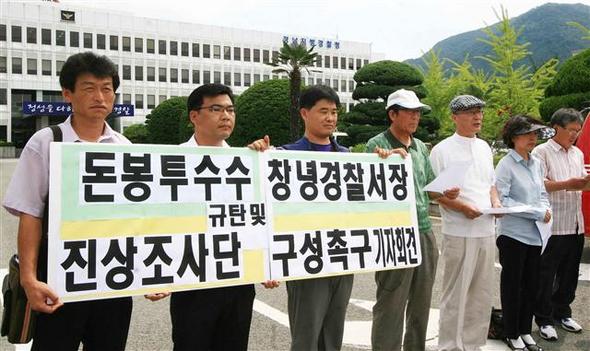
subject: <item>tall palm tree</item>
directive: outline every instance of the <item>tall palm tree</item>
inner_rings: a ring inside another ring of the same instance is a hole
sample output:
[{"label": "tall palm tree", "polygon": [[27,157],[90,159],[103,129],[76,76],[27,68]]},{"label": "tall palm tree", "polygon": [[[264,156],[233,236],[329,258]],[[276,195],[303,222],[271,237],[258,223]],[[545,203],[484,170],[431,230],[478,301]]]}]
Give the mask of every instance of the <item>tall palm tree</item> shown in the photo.
[{"label": "tall palm tree", "polygon": [[311,72],[318,72],[308,69],[316,63],[318,54],[313,52],[315,45],[308,49],[305,45],[297,44],[293,44],[289,45],[287,42],[283,42],[282,48],[280,49],[278,57],[273,58],[272,62],[267,64],[276,68],[272,72],[276,74],[286,73],[289,78],[290,84],[290,134],[292,141],[296,140],[300,136],[301,126],[300,115],[298,109],[302,80],[302,70],[305,70],[308,74]]}]

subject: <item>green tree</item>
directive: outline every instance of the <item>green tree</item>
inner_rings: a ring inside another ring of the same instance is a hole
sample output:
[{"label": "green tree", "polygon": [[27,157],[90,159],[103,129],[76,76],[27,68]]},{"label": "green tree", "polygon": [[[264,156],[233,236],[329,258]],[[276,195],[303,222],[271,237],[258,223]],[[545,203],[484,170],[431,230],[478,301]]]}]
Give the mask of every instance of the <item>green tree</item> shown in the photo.
[{"label": "green tree", "polygon": [[290,119],[289,123],[290,129],[290,140],[296,140],[301,136],[302,126],[299,110],[299,98],[301,93],[302,79],[302,69],[308,73],[312,70],[308,69],[315,64],[317,60],[317,53],[313,52],[314,46],[308,49],[305,45],[297,44],[290,45],[285,41],[279,52],[278,57],[274,59],[269,65],[276,68],[272,72],[277,74],[284,73],[289,77],[290,105],[289,109],[290,113]]},{"label": "green tree", "polygon": [[147,127],[145,124],[134,124],[125,128],[123,133],[125,137],[135,144],[146,144],[150,143],[149,135]]},{"label": "green tree", "polygon": [[290,135],[289,130],[286,126],[289,125],[290,116],[289,112],[290,104],[290,83],[284,79],[274,79],[256,83],[241,94],[236,101],[236,124],[233,132],[227,143],[233,146],[244,146],[251,142],[264,136],[269,134],[272,145],[281,145],[293,141]]},{"label": "green tree", "polygon": [[146,124],[150,143],[161,144],[179,144],[186,141],[193,132],[193,127],[188,118],[188,114],[186,109],[187,97],[175,97],[164,101],[154,108],[151,113],[146,116]]},{"label": "green tree", "polygon": [[577,28],[583,32],[583,34],[582,39],[586,40],[590,40],[590,29],[579,23],[574,21],[571,21],[566,23],[568,25]]}]

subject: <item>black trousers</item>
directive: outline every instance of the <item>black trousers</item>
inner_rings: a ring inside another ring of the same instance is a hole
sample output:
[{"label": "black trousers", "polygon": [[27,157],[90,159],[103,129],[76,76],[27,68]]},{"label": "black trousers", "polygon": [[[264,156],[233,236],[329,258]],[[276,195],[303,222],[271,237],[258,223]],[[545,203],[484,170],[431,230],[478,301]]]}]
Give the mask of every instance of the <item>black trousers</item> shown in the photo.
[{"label": "black trousers", "polygon": [[242,286],[225,287],[173,293],[170,302],[170,309],[172,325],[172,338],[175,351],[216,350],[230,350],[234,351],[247,350],[255,290],[253,285],[246,285]]},{"label": "black trousers", "polygon": [[554,235],[550,237],[546,248],[541,258],[539,282],[539,286],[536,298],[535,319],[536,324],[540,326],[545,325],[553,325],[553,319],[559,320],[570,317],[572,313],[570,305],[574,300],[579,278],[579,266],[584,246],[584,234],[577,235]]},{"label": "black trousers", "polygon": [[499,252],[499,257],[502,267],[500,285],[501,301],[503,313],[504,331],[505,336],[514,339],[521,335],[531,333],[535,295],[538,282],[538,274],[540,258],[541,246],[534,246],[528,245],[504,235],[500,235],[496,242]]},{"label": "black trousers", "polygon": [[83,350],[89,351],[118,350],[125,350],[132,309],[132,301],[130,297],[121,298],[78,302],[66,303],[52,314],[39,313],[32,345],[32,351],[46,350],[51,351],[77,351],[81,341],[83,345]]}]

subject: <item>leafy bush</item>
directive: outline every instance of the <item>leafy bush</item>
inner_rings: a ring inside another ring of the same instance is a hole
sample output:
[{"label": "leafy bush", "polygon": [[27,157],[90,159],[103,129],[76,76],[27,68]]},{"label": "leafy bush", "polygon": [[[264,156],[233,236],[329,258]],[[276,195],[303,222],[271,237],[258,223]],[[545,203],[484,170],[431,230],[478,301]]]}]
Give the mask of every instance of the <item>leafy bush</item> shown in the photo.
[{"label": "leafy bush", "polygon": [[590,101],[590,90],[588,92],[573,94],[558,96],[553,96],[545,98],[540,104],[539,109],[541,116],[545,121],[550,121],[551,117],[554,112],[560,108],[564,107],[568,107],[573,108],[579,110],[583,108],[584,103]]},{"label": "leafy bush", "polygon": [[365,99],[376,99],[380,98],[386,101],[388,96],[395,91],[400,89],[404,89],[414,91],[419,98],[422,98],[426,96],[426,90],[421,86],[412,86],[400,85],[392,86],[369,83],[367,84],[359,84],[355,89],[352,96],[354,100]]},{"label": "leafy bush", "polygon": [[552,82],[545,90],[545,96],[548,97],[590,92],[590,49],[587,49],[565,61]]},{"label": "leafy bush", "polygon": [[421,73],[415,68],[407,64],[399,62],[387,60],[376,62],[366,65],[357,71],[354,76],[354,80],[358,82],[373,82],[379,85],[396,86],[403,85],[412,86],[421,84],[423,78]]},{"label": "leafy bush", "polygon": [[125,137],[135,144],[146,144],[150,143],[149,135],[147,127],[145,124],[134,124],[125,128],[123,133]]},{"label": "leafy bush", "polygon": [[365,153],[366,147],[366,143],[360,143],[351,147],[351,152],[356,153]]},{"label": "leafy bush", "polygon": [[186,141],[192,134],[194,129],[188,118],[188,114],[186,110],[187,97],[174,97],[163,102],[153,109],[151,113],[146,116],[146,124],[148,132],[149,142],[157,144],[179,144]]}]

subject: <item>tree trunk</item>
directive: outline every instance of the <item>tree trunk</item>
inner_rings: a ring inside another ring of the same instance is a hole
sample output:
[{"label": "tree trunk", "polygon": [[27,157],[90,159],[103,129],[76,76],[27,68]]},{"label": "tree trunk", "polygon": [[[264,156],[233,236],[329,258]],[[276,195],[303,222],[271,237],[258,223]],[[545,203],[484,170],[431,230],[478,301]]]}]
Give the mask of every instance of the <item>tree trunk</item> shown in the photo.
[{"label": "tree trunk", "polygon": [[301,90],[301,73],[298,67],[294,67],[291,73],[290,82],[290,133],[291,141],[297,140],[301,135],[301,119],[299,111],[299,101]]}]

